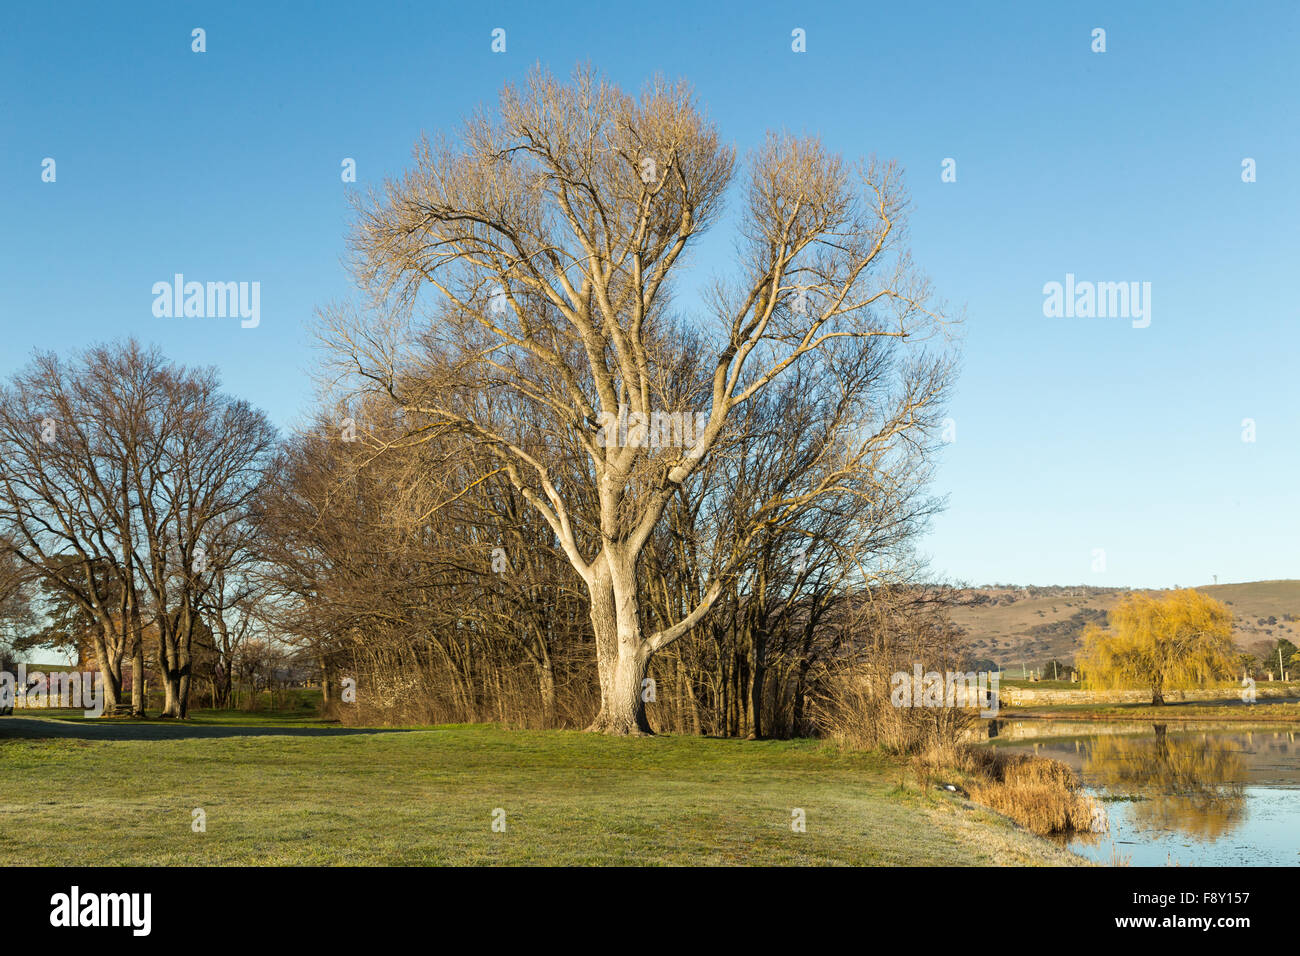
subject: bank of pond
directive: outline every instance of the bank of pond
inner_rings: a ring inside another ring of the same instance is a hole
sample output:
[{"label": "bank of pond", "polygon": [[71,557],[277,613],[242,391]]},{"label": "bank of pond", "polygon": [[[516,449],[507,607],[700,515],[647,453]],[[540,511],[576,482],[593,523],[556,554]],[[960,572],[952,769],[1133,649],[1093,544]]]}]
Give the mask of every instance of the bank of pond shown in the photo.
[{"label": "bank of pond", "polygon": [[1062,761],[1079,775],[1085,789],[1103,805],[1109,825],[1103,833],[1074,833],[1060,839],[1073,851],[1099,863],[1125,863],[1136,866],[1300,865],[1300,725],[1294,722],[1250,723],[1240,720],[1104,720],[1092,719],[1009,716],[987,722],[988,746],[1009,753],[1029,753]]}]

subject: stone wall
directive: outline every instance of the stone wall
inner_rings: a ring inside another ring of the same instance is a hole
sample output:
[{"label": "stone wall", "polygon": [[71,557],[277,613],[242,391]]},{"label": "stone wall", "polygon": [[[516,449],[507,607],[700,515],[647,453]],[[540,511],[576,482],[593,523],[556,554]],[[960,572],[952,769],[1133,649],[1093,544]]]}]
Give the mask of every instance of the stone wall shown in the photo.
[{"label": "stone wall", "polygon": [[[1150,691],[1132,690],[1070,690],[1003,687],[998,690],[1002,705],[1015,706],[1090,704],[1151,703]],[[1240,696],[1240,687],[1165,692],[1166,702],[1234,699]],[[1257,700],[1263,701],[1269,698],[1300,696],[1300,682],[1256,687]]]}]

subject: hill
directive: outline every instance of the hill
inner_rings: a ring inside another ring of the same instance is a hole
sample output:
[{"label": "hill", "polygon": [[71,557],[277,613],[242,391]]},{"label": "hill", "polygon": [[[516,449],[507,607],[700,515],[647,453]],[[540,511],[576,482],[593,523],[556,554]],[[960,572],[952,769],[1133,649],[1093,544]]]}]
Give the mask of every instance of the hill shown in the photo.
[{"label": "hill", "polygon": [[[963,589],[951,618],[970,640],[971,657],[990,660],[1007,670],[1038,667],[1051,658],[1070,663],[1081,644],[1080,637],[1089,622],[1105,626],[1109,610],[1132,589],[1079,586],[1022,587],[995,585]],[[1284,637],[1300,646],[1300,580],[1280,580],[1200,586],[1195,589],[1226,603],[1234,614],[1234,640],[1242,649],[1256,654],[1258,647]]]}]

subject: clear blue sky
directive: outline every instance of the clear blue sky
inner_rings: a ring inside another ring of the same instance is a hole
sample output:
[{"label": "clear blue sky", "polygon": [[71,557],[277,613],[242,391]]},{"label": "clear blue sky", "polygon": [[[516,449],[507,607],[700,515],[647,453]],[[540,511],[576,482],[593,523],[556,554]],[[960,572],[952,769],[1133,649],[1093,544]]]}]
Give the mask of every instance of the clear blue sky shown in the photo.
[{"label": "clear blue sky", "polygon": [[[1143,4],[656,3],[302,3],[6,4],[0,16],[0,374],[8,374],[37,348],[64,350],[130,334],[158,344],[175,360],[219,365],[227,385],[288,427],[309,407],[312,309],[349,293],[341,258],[348,213],[339,162],[355,157],[361,187],[404,168],[419,132],[447,127],[538,61],[563,74],[585,59],[634,90],[654,70],[690,79],[725,135],[743,150],[773,127],[819,133],[839,151],[898,158],[909,174],[913,254],[951,305],[966,308],[964,368],[952,409],[958,440],[946,449],[935,490],[951,498],[923,545],[937,572],[962,581],[1153,586],[1300,576],[1300,303],[1300,5],[1292,2]],[[261,282],[261,327],[244,331],[236,320],[154,319],[151,286],[179,271],[193,279]],[[1134,330],[1126,319],[1044,318],[1042,286],[1069,273],[1091,280],[1152,282],[1152,325]],[[724,265],[725,236],[706,244],[699,266]],[[507,29],[507,53],[490,52],[492,28]],[[207,30],[207,53],[191,53],[191,28]],[[957,183],[939,181],[944,157],[957,159]],[[1258,182],[1241,182],[1242,158],[1256,159]],[[807,53],[790,52],[790,31],[806,30]],[[1093,28],[1106,29],[1107,53],[1091,52]],[[43,158],[57,160],[57,182],[41,182]],[[1241,442],[1242,418],[1256,420],[1257,442]],[[1106,550],[1106,572],[1093,572],[1093,548]]]}]

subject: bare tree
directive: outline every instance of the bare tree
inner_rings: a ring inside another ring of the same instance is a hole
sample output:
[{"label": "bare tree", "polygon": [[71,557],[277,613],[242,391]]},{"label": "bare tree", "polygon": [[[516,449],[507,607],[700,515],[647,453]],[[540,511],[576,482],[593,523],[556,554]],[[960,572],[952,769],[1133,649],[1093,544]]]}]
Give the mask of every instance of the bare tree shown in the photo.
[{"label": "bare tree", "polygon": [[213,706],[218,708],[231,706],[237,662],[242,647],[251,639],[265,638],[268,628],[270,577],[264,565],[262,549],[258,545],[258,529],[250,512],[260,510],[260,504],[227,523],[223,533],[215,541],[215,550],[221,559],[211,567],[211,584],[199,595],[199,606],[212,631],[213,668],[210,676]]},{"label": "bare tree", "polygon": [[132,476],[142,517],[144,552],[139,578],[150,596],[159,634],[159,667],[165,694],[163,717],[187,717],[192,672],[193,641],[205,601],[216,581],[215,570],[226,566],[241,537],[239,526],[245,521],[264,480],[277,444],[276,432],[263,413],[221,392],[214,371],[169,367],[158,374],[164,394],[156,429],[133,446],[142,453],[132,459]]},{"label": "bare tree", "polygon": [[[521,90],[507,85],[495,114],[483,112],[467,123],[459,140],[420,145],[414,170],[361,203],[354,239],[357,279],[372,298],[365,309],[327,311],[326,333],[343,369],[395,404],[421,439],[455,433],[488,454],[521,496],[541,515],[588,591],[602,702],[591,729],[616,734],[649,733],[641,691],[651,659],[703,620],[752,541],[764,528],[841,491],[841,484],[882,448],[923,439],[939,408],[953,367],[946,353],[926,350],[942,320],[900,244],[906,202],[893,164],[847,163],[814,140],[773,134],[750,159],[736,223],[738,262],[706,290],[708,317],[688,321],[672,312],[673,281],[694,241],[719,217],[735,172],[734,156],[682,86],[656,81],[637,100],[586,71],[566,86],[538,71]],[[814,381],[891,345],[914,349],[888,384],[873,382],[849,442],[824,450],[817,478],[797,493],[756,501],[740,520],[731,562],[717,568],[681,617],[646,631],[639,601],[639,563],[669,504],[688,487],[738,412],[795,369]],[[577,468],[596,495],[588,512],[580,489],[556,481]],[[433,315],[422,329],[415,320],[421,307]]]},{"label": "bare tree", "polygon": [[[571,725],[586,696],[580,691],[561,701],[561,689],[583,686],[572,665],[581,583],[556,548],[551,530],[502,476],[473,458],[473,450],[443,442],[403,443],[404,427],[390,419],[392,408],[372,405],[323,416],[286,445],[268,503],[259,519],[258,543],[275,586],[268,606],[280,633],[319,663],[327,704],[334,703],[338,676],[345,671],[360,682],[358,706],[342,712],[347,719],[460,720],[492,719],[535,726]],[[352,442],[343,436],[340,421],[355,429]]]},{"label": "bare tree", "polygon": [[134,665],[133,712],[143,713],[144,632],[155,628],[159,636],[159,663],[166,695],[165,716],[186,716],[191,649],[202,598],[212,581],[205,570],[223,560],[219,550],[228,530],[243,520],[276,442],[275,431],[260,412],[221,393],[213,371],[185,369],[131,340],[123,345],[94,347],[65,362],[51,354],[39,354],[0,395],[0,530],[30,574],[68,596],[96,626],[91,638],[106,682],[106,704],[120,701],[122,657],[129,652]]},{"label": "bare tree", "polygon": [[7,670],[13,645],[21,638],[23,632],[34,626],[35,618],[33,607],[34,590],[31,575],[27,573],[13,545],[0,537],[0,670]]},{"label": "bare tree", "polygon": [[124,458],[105,425],[106,409],[90,388],[94,363],[84,355],[69,365],[52,354],[38,354],[30,366],[16,374],[0,395],[0,526],[15,556],[33,577],[66,594],[96,626],[91,637],[104,682],[106,706],[113,707],[121,701],[121,659],[131,643],[128,598],[133,543]]}]

